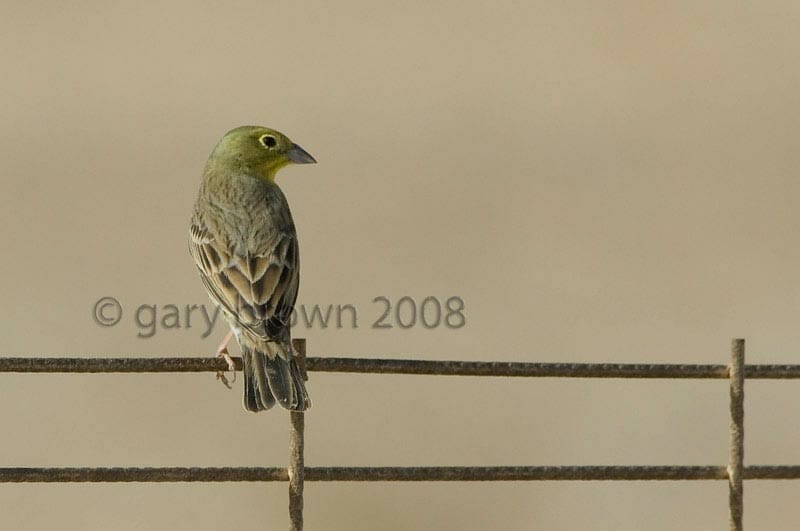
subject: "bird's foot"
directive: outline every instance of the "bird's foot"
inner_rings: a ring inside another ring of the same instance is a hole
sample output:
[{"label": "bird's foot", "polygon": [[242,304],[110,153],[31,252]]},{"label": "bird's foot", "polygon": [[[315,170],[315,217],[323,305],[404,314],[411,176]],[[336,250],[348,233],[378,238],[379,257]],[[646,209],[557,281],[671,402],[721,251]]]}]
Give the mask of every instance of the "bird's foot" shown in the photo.
[{"label": "bird's foot", "polygon": [[227,344],[222,344],[217,352],[217,357],[222,358],[226,361],[228,370],[233,373],[233,378],[229,381],[224,371],[217,371],[216,378],[222,382],[226,387],[230,389],[232,388],[231,384],[236,381],[236,369],[234,361],[227,350]]}]

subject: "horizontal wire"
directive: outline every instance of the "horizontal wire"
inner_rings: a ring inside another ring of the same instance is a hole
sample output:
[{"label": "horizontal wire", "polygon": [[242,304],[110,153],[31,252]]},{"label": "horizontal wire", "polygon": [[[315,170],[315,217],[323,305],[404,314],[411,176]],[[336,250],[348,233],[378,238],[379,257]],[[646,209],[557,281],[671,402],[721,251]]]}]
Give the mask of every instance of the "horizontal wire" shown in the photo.
[{"label": "horizontal wire", "polygon": [[288,475],[285,468],[275,467],[175,467],[127,468],[121,467],[95,468],[54,467],[44,468],[10,467],[0,469],[0,483],[26,482],[39,483],[84,482],[94,483],[111,482],[225,482],[288,481]]},{"label": "horizontal wire", "polygon": [[[534,362],[500,362],[354,358],[334,357],[306,357],[305,362],[306,370],[318,372],[480,376],[604,378],[652,378],[727,379],[729,370],[727,365],[711,364],[540,363]],[[0,372],[63,373],[136,373],[213,372],[227,370],[225,359],[215,357],[105,358],[0,357]],[[791,379],[800,378],[800,365],[746,365],[745,377],[751,379]],[[234,362],[238,371],[243,367],[241,357],[234,357]]]},{"label": "horizontal wire", "polygon": [[[488,467],[438,467],[305,467],[305,481],[349,482],[402,481],[532,481],[571,480],[594,481],[600,480],[625,481],[658,480],[664,481],[687,480],[728,480],[728,472],[725,466],[510,466]],[[22,482],[45,483],[80,482],[262,482],[289,481],[286,468],[264,467],[180,467],[116,468],[0,468],[0,483]],[[749,466],[744,468],[744,479],[778,480],[787,479],[800,479],[800,466],[779,466]]]}]

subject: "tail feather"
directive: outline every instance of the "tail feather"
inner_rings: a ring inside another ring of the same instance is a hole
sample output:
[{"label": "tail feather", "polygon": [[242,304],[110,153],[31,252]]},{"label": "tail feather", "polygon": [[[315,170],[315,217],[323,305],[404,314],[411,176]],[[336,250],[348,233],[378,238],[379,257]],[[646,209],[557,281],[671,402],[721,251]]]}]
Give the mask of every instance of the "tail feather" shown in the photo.
[{"label": "tail feather", "polygon": [[265,361],[266,356],[262,353],[242,345],[242,353],[244,369],[244,406],[246,410],[256,412],[269,409],[273,407],[275,403],[275,399],[270,389],[265,372]]},{"label": "tail feather", "polygon": [[294,411],[304,411],[312,405],[306,390],[303,377],[290,344],[282,343],[270,343],[260,348],[242,346],[244,365],[245,384],[244,405],[248,411],[259,411],[272,408],[276,401],[286,409]]}]

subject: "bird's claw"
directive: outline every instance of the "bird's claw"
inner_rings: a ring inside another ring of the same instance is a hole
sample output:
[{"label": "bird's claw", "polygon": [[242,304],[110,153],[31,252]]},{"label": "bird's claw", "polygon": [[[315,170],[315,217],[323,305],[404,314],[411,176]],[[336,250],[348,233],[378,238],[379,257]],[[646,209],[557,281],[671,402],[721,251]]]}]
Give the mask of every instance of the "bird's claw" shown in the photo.
[{"label": "bird's claw", "polygon": [[217,371],[216,375],[216,379],[220,380],[228,389],[232,389],[232,383],[236,381],[236,369],[235,364],[232,358],[229,354],[226,347],[218,351],[217,357],[222,358],[226,361],[229,371],[233,373],[233,378],[229,381],[224,371]]}]

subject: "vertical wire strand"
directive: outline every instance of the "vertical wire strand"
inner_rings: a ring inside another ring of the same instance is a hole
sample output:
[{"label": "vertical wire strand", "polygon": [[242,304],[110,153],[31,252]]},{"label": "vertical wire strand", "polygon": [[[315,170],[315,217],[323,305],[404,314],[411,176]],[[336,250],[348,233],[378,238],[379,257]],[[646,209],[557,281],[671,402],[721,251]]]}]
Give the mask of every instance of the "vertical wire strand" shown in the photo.
[{"label": "vertical wire strand", "polygon": [[[304,502],[303,498],[304,482],[304,412],[290,411],[290,456],[288,469],[289,485],[289,514],[290,522],[289,531],[303,531],[303,508]],[[293,344],[294,349],[300,358],[300,367],[304,369],[304,364],[306,349],[305,339],[294,339]]]},{"label": "vertical wire strand", "polygon": [[730,448],[728,469],[729,485],[729,531],[743,531],[743,502],[744,436],[744,388],[745,372],[744,368],[745,346],[745,339],[733,339],[731,349],[731,363],[729,372],[730,382]]}]

